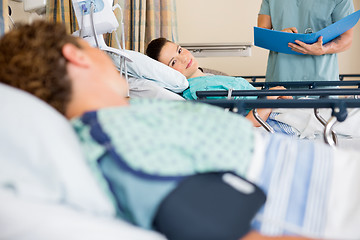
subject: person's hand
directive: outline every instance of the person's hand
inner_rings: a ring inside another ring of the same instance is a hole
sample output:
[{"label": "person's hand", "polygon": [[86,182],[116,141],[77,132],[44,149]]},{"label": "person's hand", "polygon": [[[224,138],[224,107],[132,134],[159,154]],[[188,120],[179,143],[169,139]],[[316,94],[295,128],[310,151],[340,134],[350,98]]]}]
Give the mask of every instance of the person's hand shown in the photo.
[{"label": "person's hand", "polygon": [[280,31],[284,32],[293,33],[298,33],[298,31],[296,27],[289,27],[291,28],[286,28]]},{"label": "person's hand", "polygon": [[289,43],[288,45],[291,49],[293,51],[305,54],[312,55],[321,55],[325,54],[325,49],[323,45],[323,38],[321,35],[318,39],[318,41],[312,44],[307,44],[301,41],[297,40],[295,40],[296,44],[292,43]]},{"label": "person's hand", "polygon": [[[291,96],[267,96],[267,99],[273,100],[280,99],[293,99],[293,97]],[[269,90],[285,90],[287,89],[282,86],[277,86],[275,87],[269,88]]]}]

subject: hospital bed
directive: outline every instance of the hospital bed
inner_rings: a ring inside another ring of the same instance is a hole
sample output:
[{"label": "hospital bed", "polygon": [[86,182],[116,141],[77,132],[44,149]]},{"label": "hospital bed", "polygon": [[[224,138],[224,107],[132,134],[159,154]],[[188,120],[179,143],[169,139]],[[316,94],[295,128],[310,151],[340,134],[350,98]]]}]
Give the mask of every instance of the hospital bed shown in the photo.
[{"label": "hospital bed", "polygon": [[[115,218],[115,213],[112,203],[101,190],[88,168],[74,131],[67,120],[47,104],[23,91],[0,84],[0,100],[5,103],[0,105],[1,119],[0,152],[2,152],[0,174],[0,197],[1,201],[0,210],[0,239],[45,239],[90,239],[165,240],[165,237],[155,232],[141,229]],[[330,236],[343,236],[346,240],[350,236],[360,236],[358,229],[346,216],[350,216],[357,223],[360,216],[358,209],[353,207],[358,206],[359,194],[355,195],[351,190],[356,183],[358,174],[355,170],[360,168],[354,160],[357,152],[333,150],[336,158],[334,169],[334,173],[328,181],[323,181],[325,190],[329,190],[332,201],[327,206],[330,221],[326,223],[326,227],[323,231]],[[260,163],[264,158],[264,153],[271,150],[276,152],[276,158],[289,159],[289,154],[295,151],[303,151],[300,144],[296,149],[292,141],[285,141],[290,145],[282,147],[290,153],[278,153],[272,145],[265,144],[266,140],[277,145],[279,141],[283,143],[281,135],[272,137],[256,135],[255,161],[249,169],[249,178],[253,181],[262,181],[259,174],[266,166]],[[213,100],[216,105],[241,109],[242,107],[268,107],[269,102],[256,101],[239,103],[238,101],[218,100]],[[266,209],[255,219],[265,226],[269,225],[266,220],[268,216]],[[316,147],[312,156],[325,152],[330,153],[324,144]],[[340,174],[343,166],[355,166],[353,172],[346,172],[350,179]],[[312,157],[308,154],[303,154],[299,162],[311,161]],[[352,100],[347,100],[345,105],[350,107],[359,106]],[[308,198],[302,203],[308,203],[307,212],[311,210],[311,202]],[[325,162],[332,161],[327,154],[321,157]],[[337,100],[332,102],[323,103],[327,106],[336,106]],[[341,188],[344,194],[331,194],[338,193]],[[333,181],[338,184],[327,186]],[[348,219],[339,222],[335,219]],[[287,183],[288,178],[280,182]],[[316,214],[320,211],[312,211]],[[282,104],[286,104],[285,99]]]},{"label": "hospital bed", "polygon": [[277,86],[284,86],[285,88],[298,87],[311,89],[323,87],[347,87],[352,86],[359,87],[360,85],[360,81],[358,80],[350,80],[346,81],[309,81],[303,82],[305,81],[284,82],[249,82],[255,87],[259,87],[262,89],[266,89]]},{"label": "hospital bed", "polygon": [[[341,99],[341,96],[353,96],[355,99],[360,93],[360,89],[356,88],[348,89],[343,88],[339,89],[323,89],[311,88],[307,90],[302,89],[286,90],[236,90],[200,91],[196,92],[199,99],[204,99],[208,97],[227,97],[228,99],[239,96],[255,96],[259,98],[250,104],[243,100],[234,100],[240,106],[243,104],[250,108],[255,108],[253,112],[255,119],[269,132],[274,132],[273,128],[259,117],[257,113],[256,108],[263,108],[261,107],[273,108],[273,112],[269,118],[280,122],[287,124],[283,127],[280,123],[280,131],[284,133],[293,134],[296,132],[301,138],[318,139],[323,137],[325,142],[333,146],[337,145],[339,138],[346,139],[347,142],[352,141],[352,147],[358,147],[360,139],[358,133],[349,131],[345,133],[343,129],[337,129],[338,131],[333,131],[332,129],[336,123],[342,122],[346,119],[347,112],[346,108],[358,108],[357,101],[359,100]],[[285,100],[273,101],[262,100],[267,96],[316,96],[320,99],[311,99],[301,100],[297,99],[284,101]],[[319,134],[323,126],[324,136],[304,135],[305,130],[297,131],[285,131],[286,129],[295,128],[299,130],[301,124],[301,119],[308,122],[307,129],[311,128]],[[356,126],[359,114],[357,109],[352,109],[349,119],[347,122],[340,125],[350,124]],[[309,84],[309,86],[318,86],[316,81],[309,83],[301,83],[304,85]],[[358,85],[360,82],[354,81],[350,83],[343,82],[349,85]],[[342,119],[338,117],[336,120],[333,116],[338,114],[344,114]],[[224,100],[224,105],[228,101],[230,105],[235,103],[230,100]],[[340,97],[335,99],[327,99],[332,96]],[[331,112],[323,108],[331,108]],[[339,113],[335,114],[335,108]],[[296,108],[299,110],[288,110]],[[347,104],[353,104],[348,107]],[[306,108],[315,110],[306,110]],[[350,126],[349,129],[355,128]],[[322,115],[326,115],[325,119]],[[330,82],[330,85],[335,83]],[[339,132],[339,134],[334,133]]]},{"label": "hospital bed", "polygon": [[[170,100],[185,100],[181,97],[180,93],[188,87],[188,81],[182,74],[167,66],[140,53],[128,50],[124,51],[135,61],[127,63],[128,69],[130,93],[130,97],[137,98],[154,98]],[[285,91],[277,90],[278,91],[264,89],[260,91],[256,91],[246,90],[248,91],[233,90],[229,96],[229,91],[213,91],[199,92],[197,97],[201,98],[204,96],[219,96],[223,97],[240,96],[263,96],[270,95],[274,96],[283,95],[292,96],[296,95],[299,96],[312,95],[316,96],[347,95],[351,95],[355,96],[360,95],[359,85],[359,81],[336,81],[332,82],[289,83],[292,84],[305,84],[309,90],[289,90]],[[301,138],[313,139],[323,138],[317,135],[320,133],[318,132],[320,127],[322,132],[327,120],[323,120],[321,124],[317,121],[310,124],[317,127],[305,135],[300,133]],[[356,86],[356,88],[348,89],[317,89],[317,86],[322,86],[327,84],[331,86],[342,84],[342,86]],[[319,113],[316,114],[317,119],[323,119],[322,115],[327,116],[324,118],[329,119],[331,113],[327,112],[321,114]],[[119,60],[119,56],[113,55],[112,57],[115,65],[120,69],[118,64]],[[283,116],[288,115],[282,110],[281,114],[277,115],[276,118],[284,122]],[[343,137],[346,138],[351,138],[350,134]],[[354,148],[358,145],[356,140]],[[296,117],[303,113],[297,113]],[[308,130],[310,127],[302,128]],[[272,107],[278,108],[279,107],[273,105]],[[263,85],[268,83],[258,83]],[[294,120],[291,119],[290,123]],[[306,114],[309,115],[308,111]]]},{"label": "hospital bed", "polygon": [[[266,96],[292,96],[302,98],[305,96],[310,98],[314,97],[322,99],[332,97],[340,98],[347,97],[351,97],[357,99],[360,93],[359,85],[360,87],[360,81],[310,81],[308,82],[252,82],[253,85],[262,89],[260,90],[235,90],[231,89],[227,90],[199,91],[196,92],[199,99],[213,98],[217,98],[221,97],[229,99],[236,97],[256,97],[263,100]],[[326,127],[331,125],[327,123],[331,120],[326,120],[319,114],[319,110],[314,103],[314,115],[319,122]],[[275,132],[272,128],[258,116],[257,111],[253,111],[254,116],[265,129],[270,132]],[[332,131],[332,137],[335,141],[329,141],[325,134],[325,142],[336,146],[337,138],[335,133]],[[270,90],[268,89],[275,86],[294,87],[294,89],[286,90]],[[292,106],[288,106],[285,108],[301,108],[302,105],[294,98],[294,103]],[[280,108],[281,102],[277,103],[273,103],[270,108]],[[326,133],[333,126],[323,129]],[[288,111],[288,115],[292,113],[294,111]],[[292,125],[290,121],[285,123]],[[305,104],[303,108],[308,108]],[[293,130],[288,133],[292,134]],[[346,138],[350,138],[348,134]],[[289,125],[284,127],[289,128]],[[347,88],[351,86],[353,88]],[[276,109],[272,112],[276,112]],[[273,114],[269,117],[273,116]]]},{"label": "hospital bed", "polygon": [[[337,141],[337,137],[334,131],[331,130],[335,123],[334,119],[328,116],[326,121],[320,114],[320,103],[322,108],[332,108],[334,113],[334,108],[329,105],[328,106],[324,105],[324,99],[334,96],[338,97],[345,96],[353,96],[355,99],[360,93],[360,88],[354,88],[348,89],[343,88],[335,89],[318,89],[314,87],[309,89],[279,90],[267,90],[268,87],[277,86],[272,84],[268,85],[263,84],[264,90],[234,90],[230,89],[229,91],[224,90],[210,91],[197,91],[197,96],[201,99],[205,99],[211,97],[226,97],[230,100],[232,97],[247,96],[255,96],[262,100],[267,96],[308,96],[310,97],[315,96],[321,98],[318,100],[315,99],[303,101],[295,100],[290,100],[289,104],[285,105],[286,103],[282,101],[278,101],[267,105],[271,108],[276,108],[272,112],[277,112],[279,108],[300,108],[298,109],[310,108],[314,109],[314,116],[324,127],[324,138],[325,142],[331,145],[336,145]],[[330,82],[326,83],[322,82],[296,83],[284,83],[293,86],[334,86],[339,85],[339,82]],[[257,115],[257,111],[253,111],[254,116],[265,129],[270,132],[275,132],[272,128]],[[359,81],[352,81],[350,82],[340,82],[347,86],[358,86],[360,83]],[[293,127],[296,127],[293,122],[283,122]],[[346,103],[342,100],[338,99],[337,105]],[[331,133],[333,141],[329,139],[329,133]],[[288,115],[293,114],[293,111],[287,111]],[[346,119],[338,119],[339,123]],[[350,138],[349,133],[345,137]],[[284,109],[280,111],[284,114]],[[235,100],[240,102],[242,100]],[[356,106],[356,99],[354,103]],[[358,137],[356,134],[354,138]],[[332,117],[335,114],[331,114]],[[316,123],[312,124],[316,126]],[[281,118],[277,117],[281,120]]]},{"label": "hospital bed", "polygon": [[[255,96],[259,98],[269,96],[316,96],[320,97],[339,96],[356,96],[360,94],[360,89],[356,88],[348,89],[317,89],[314,88],[310,89],[303,90],[305,89],[275,90],[271,90],[265,89],[260,91],[258,90],[223,90],[201,91],[197,91],[196,94],[200,100],[201,99],[212,97],[225,97],[232,98],[230,97],[249,96]],[[356,84],[360,84],[357,80]],[[325,85],[328,86],[330,85]]]},{"label": "hospital bed", "polygon": [[[128,63],[129,76],[130,97],[137,98],[154,98],[170,100],[184,100],[179,93],[180,93],[188,87],[188,83],[182,74],[165,65],[147,57],[143,54],[126,50],[131,57],[136,57],[134,62]],[[202,94],[207,95],[227,97],[239,95],[254,96],[263,96],[270,95],[275,96],[282,95],[295,96],[293,95],[302,96],[311,95],[324,97],[334,95],[340,95],[345,96],[350,95],[355,96],[360,95],[359,85],[360,81],[337,81],[333,83],[329,82],[326,84],[341,84],[346,87],[355,86],[356,88],[347,89],[343,88],[339,89],[317,89],[317,86],[321,86],[325,82],[314,82],[308,83],[308,90],[287,90],[286,93],[281,90],[274,90],[250,91],[252,90],[243,91],[233,90],[230,96],[228,91],[207,91]],[[302,126],[300,138],[313,139],[323,139],[319,135],[323,130],[326,121],[330,118],[331,114],[328,110],[319,109],[315,115],[308,109],[306,113],[297,112],[292,119],[284,119],[284,116],[290,116],[284,111],[288,111],[282,108],[281,113],[274,118],[292,126],[292,122],[299,123],[293,118],[300,117],[304,114],[314,116],[318,119],[324,119],[321,124],[318,120],[309,120],[309,126]],[[340,139],[340,146],[350,146],[354,148],[358,147],[358,141],[354,141],[360,136],[352,136],[347,134],[343,136],[338,136]],[[136,63],[143,62],[141,71]],[[270,107],[280,109],[276,104]],[[203,97],[201,92],[198,93],[199,98]],[[350,142],[353,144],[345,144],[345,142]]]}]

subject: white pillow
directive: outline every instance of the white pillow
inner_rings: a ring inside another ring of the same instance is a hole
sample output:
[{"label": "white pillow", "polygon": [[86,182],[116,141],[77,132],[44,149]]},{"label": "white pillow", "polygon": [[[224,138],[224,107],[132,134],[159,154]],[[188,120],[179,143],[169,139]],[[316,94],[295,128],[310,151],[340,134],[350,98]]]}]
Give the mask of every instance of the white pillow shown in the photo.
[{"label": "white pillow", "polygon": [[114,219],[115,210],[112,204],[104,194],[87,166],[78,140],[69,122],[65,118],[44,102],[25,92],[0,83],[0,204],[0,239],[32,240],[59,239],[93,239],[162,240],[166,240],[162,235],[133,226],[119,219]]},{"label": "white pillow", "polygon": [[60,202],[85,211],[106,216],[112,216],[115,212],[113,205],[103,192],[87,166],[77,137],[69,122],[54,109],[44,102],[25,92],[0,83],[0,155],[0,188],[10,190],[23,199],[47,202]]},{"label": "white pillow", "polygon": [[[155,60],[141,53],[134,51],[128,50],[124,51],[129,55],[133,62],[127,62],[127,70],[129,75],[137,78],[150,80],[156,82],[160,86],[170,90],[177,93],[181,93],[188,88],[189,84],[185,76],[179,72],[162,63]],[[118,69],[119,69],[119,56],[113,54],[112,57]]]},{"label": "white pillow", "polygon": [[129,76],[128,82],[129,86],[129,94],[131,98],[151,98],[155,99],[174,100],[185,100],[183,97],[178,94],[168,90],[160,86],[155,82],[144,79],[132,77]]}]

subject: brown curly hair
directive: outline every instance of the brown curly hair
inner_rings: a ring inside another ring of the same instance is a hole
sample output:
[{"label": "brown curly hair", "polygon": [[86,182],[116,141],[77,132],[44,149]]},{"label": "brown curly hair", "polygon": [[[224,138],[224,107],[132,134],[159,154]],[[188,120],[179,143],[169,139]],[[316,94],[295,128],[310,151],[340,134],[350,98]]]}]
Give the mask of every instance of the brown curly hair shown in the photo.
[{"label": "brown curly hair", "polygon": [[64,26],[58,23],[52,23],[39,20],[31,24],[20,24],[14,29],[3,36],[0,40],[0,82],[22,89],[34,95],[48,103],[61,113],[65,115],[66,107],[71,97],[71,83],[67,73],[66,65],[67,61],[62,54],[62,48],[67,43],[71,43],[80,48],[80,46],[76,38],[67,34]]}]

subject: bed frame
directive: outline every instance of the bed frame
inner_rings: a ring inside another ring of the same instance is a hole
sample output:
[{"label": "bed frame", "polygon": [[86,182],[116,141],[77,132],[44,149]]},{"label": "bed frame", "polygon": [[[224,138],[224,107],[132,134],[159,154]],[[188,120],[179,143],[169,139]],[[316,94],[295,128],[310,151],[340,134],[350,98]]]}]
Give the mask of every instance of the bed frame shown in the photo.
[{"label": "bed frame", "polygon": [[[324,131],[324,141],[331,146],[336,146],[337,142],[336,136],[332,129],[334,125],[337,121],[342,122],[348,117],[348,108],[360,108],[360,101],[356,99],[334,99],[330,98],[328,99],[308,99],[304,100],[300,99],[294,100],[287,100],[283,99],[273,100],[260,99],[254,100],[246,100],[224,99],[204,99],[196,100],[196,102],[200,102],[217,106],[224,108],[236,113],[244,115],[246,114],[246,109],[255,109],[254,114],[255,117],[259,122],[267,131],[272,132],[269,125],[264,122],[257,114],[256,109],[261,108],[307,108],[314,109],[315,117],[325,126]],[[332,109],[332,117],[326,122],[322,117],[318,115],[318,108],[328,108]]]}]

